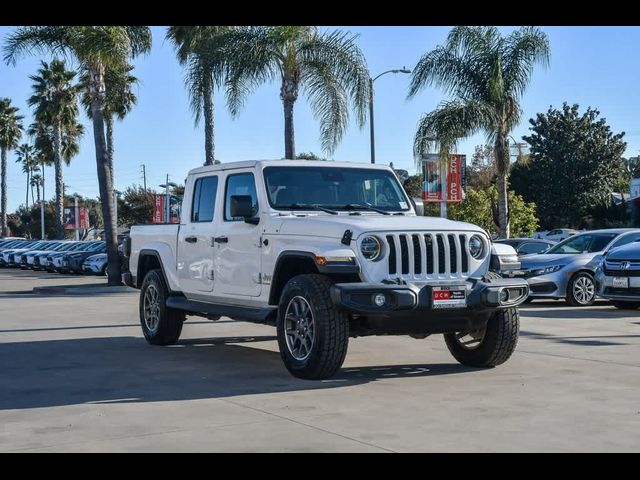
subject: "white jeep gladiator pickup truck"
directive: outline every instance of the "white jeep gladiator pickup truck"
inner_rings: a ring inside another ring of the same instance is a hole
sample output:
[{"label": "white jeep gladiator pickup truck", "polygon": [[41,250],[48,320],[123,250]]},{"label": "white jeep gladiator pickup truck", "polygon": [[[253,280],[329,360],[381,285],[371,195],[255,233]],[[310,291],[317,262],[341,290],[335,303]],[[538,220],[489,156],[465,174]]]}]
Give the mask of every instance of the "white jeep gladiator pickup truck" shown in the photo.
[{"label": "white jeep gladiator pickup truck", "polygon": [[451,353],[462,364],[487,368],[507,361],[516,346],[519,329],[518,305],[529,296],[527,280],[499,277],[499,271],[519,269],[516,252],[508,245],[492,244],[485,230],[472,224],[416,215],[414,206],[389,166],[336,162],[279,160],[235,162],[191,169],[187,177],[180,225],[133,226],[124,249],[130,266],[124,281],[140,290],[139,316],[145,339],[156,346],[177,343],[186,314],[216,319],[225,316],[234,319],[275,325],[282,361],[293,376],[310,379],[324,379],[336,374],[345,359],[349,337],[372,335],[409,335],[418,339],[441,332]]}]

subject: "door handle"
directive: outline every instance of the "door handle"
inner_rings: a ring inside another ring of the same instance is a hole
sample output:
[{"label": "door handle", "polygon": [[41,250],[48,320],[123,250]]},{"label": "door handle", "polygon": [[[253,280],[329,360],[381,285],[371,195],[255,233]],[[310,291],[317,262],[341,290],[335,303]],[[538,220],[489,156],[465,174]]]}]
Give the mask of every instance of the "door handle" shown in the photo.
[{"label": "door handle", "polygon": [[185,241],[189,243],[196,243],[197,241],[197,237],[193,236],[188,236],[190,237],[185,237]]},{"label": "door handle", "polygon": [[228,243],[228,237],[226,236],[220,236],[218,237],[214,237],[214,242],[217,243]]}]

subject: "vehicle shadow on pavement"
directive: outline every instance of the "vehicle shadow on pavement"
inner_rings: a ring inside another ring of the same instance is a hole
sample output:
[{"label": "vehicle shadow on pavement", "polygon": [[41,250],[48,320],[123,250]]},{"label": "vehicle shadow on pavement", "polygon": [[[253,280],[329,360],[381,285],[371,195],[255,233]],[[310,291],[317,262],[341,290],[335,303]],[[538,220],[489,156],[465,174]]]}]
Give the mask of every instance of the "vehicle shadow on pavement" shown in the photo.
[{"label": "vehicle shadow on pavement", "polygon": [[0,363],[2,370],[0,377],[0,410],[50,407],[91,403],[118,403],[172,401],[333,388],[357,385],[387,378],[411,378],[462,373],[474,370],[457,364],[383,365],[344,368],[332,379],[320,381],[308,381],[294,378],[285,370],[278,351],[246,346],[255,342],[274,341],[274,336],[257,336],[196,339],[186,339],[171,347],[148,346],[142,337],[123,337],[71,339],[27,342],[3,343],[0,349]]},{"label": "vehicle shadow on pavement", "polygon": [[[640,337],[640,334],[616,335],[605,335],[583,336],[558,336],[535,332],[526,331],[520,330],[520,336],[534,339],[545,340],[560,343],[581,346],[610,346],[629,345],[629,343],[625,343],[618,341],[611,341],[612,338],[615,340],[629,338],[636,338]],[[610,340],[598,340],[600,339],[610,339]]]},{"label": "vehicle shadow on pavement", "polygon": [[538,309],[520,308],[521,316],[540,318],[570,320],[574,319],[579,320],[584,320],[588,319],[592,320],[601,319],[615,319],[629,316],[629,312],[620,311],[612,307],[611,309],[586,309],[583,307],[573,307],[575,308],[551,309]]}]

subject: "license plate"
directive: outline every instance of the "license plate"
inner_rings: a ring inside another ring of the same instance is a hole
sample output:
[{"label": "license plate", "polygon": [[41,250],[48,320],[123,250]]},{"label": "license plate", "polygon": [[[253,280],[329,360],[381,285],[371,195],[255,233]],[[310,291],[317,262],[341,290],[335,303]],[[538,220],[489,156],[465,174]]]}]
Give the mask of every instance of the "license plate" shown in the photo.
[{"label": "license plate", "polygon": [[612,284],[613,288],[629,288],[629,278],[627,277],[613,277]]},{"label": "license plate", "polygon": [[432,301],[434,309],[455,308],[466,308],[466,288],[463,286],[445,286],[441,287],[432,287]]}]

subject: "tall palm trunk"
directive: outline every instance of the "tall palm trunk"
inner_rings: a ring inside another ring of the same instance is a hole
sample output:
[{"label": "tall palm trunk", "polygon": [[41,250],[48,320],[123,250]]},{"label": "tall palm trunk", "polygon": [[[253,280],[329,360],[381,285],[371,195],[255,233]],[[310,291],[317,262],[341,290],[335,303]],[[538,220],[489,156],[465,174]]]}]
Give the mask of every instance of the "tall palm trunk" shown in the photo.
[{"label": "tall palm trunk", "polygon": [[1,156],[0,164],[1,184],[0,188],[1,192],[0,207],[0,230],[2,236],[6,236],[8,232],[7,221],[7,152],[5,148],[1,148],[0,151],[0,158]]},{"label": "tall palm trunk", "polygon": [[294,80],[285,74],[281,87],[281,98],[283,102],[284,112],[284,128],[285,150],[285,159],[296,159],[295,144],[294,119],[293,113],[294,105],[298,95],[298,85]]},{"label": "tall palm trunk", "polygon": [[[32,204],[33,206],[34,202],[34,188],[33,181],[30,181],[31,198]],[[31,173],[31,179],[33,179],[33,173]]]},{"label": "tall palm trunk", "polygon": [[26,202],[25,202],[27,210],[29,207],[29,196],[30,176],[30,170],[28,169],[26,173],[27,180],[26,189]]},{"label": "tall palm trunk", "polygon": [[211,78],[208,76],[204,88],[203,110],[205,133],[205,165],[213,165],[215,161],[215,142],[214,119],[214,101],[213,97],[214,93],[213,88],[213,83]]},{"label": "tall palm trunk", "polygon": [[495,147],[496,160],[498,175],[497,183],[498,195],[498,209],[499,231],[501,238],[509,238],[510,234],[509,215],[507,192],[508,180],[510,161],[507,135],[506,131],[500,130],[496,138]]},{"label": "tall palm trunk", "polygon": [[109,114],[104,116],[104,118],[106,129],[106,143],[108,162],[109,170],[109,174],[112,186],[114,185],[114,153],[113,132],[114,124],[113,120],[113,116]]},{"label": "tall palm trunk", "polygon": [[103,113],[105,97],[104,65],[99,63],[90,65],[89,73],[90,77],[89,87],[91,98],[91,105],[98,180],[101,203],[108,260],[108,285],[121,285],[121,276],[120,261],[117,246],[117,231],[115,223],[115,212],[112,193],[113,186],[111,181],[105,133],[105,125]]},{"label": "tall palm trunk", "polygon": [[55,178],[56,202],[56,238],[61,240],[64,236],[63,223],[64,201],[64,190],[62,164],[62,130],[60,122],[58,120],[55,125],[54,142],[54,156]]}]

